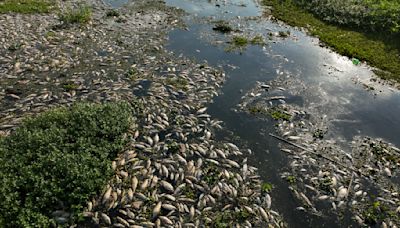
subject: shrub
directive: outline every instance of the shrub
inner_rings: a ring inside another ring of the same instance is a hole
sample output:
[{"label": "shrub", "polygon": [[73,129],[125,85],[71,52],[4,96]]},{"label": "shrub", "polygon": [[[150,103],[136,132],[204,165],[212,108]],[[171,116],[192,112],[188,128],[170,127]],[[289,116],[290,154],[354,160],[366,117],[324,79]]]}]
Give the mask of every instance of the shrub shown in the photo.
[{"label": "shrub", "polygon": [[83,24],[89,22],[91,19],[92,14],[92,10],[87,6],[81,6],[80,8],[76,9],[69,8],[67,11],[59,15],[60,21],[61,21],[65,24]]},{"label": "shrub", "polygon": [[[70,223],[79,218],[79,214],[90,198],[100,191],[107,181],[112,172],[110,160],[116,157],[118,151],[122,149],[126,142],[124,134],[132,124],[132,107],[125,103],[108,103],[103,105],[97,104],[76,104],[69,108],[58,108],[44,113],[34,118],[28,119],[12,134],[0,139],[0,227],[47,227],[62,223]],[[65,216],[55,215],[56,212]]]}]

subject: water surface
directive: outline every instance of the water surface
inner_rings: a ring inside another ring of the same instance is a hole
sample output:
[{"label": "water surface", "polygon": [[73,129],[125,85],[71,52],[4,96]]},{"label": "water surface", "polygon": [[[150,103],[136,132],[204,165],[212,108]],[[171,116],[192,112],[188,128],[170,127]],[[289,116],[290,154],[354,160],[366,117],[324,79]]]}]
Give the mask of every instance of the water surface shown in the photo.
[{"label": "water surface", "polygon": [[[186,18],[189,30],[175,30],[170,33],[168,48],[176,53],[208,62],[212,66],[223,65],[228,77],[219,94],[209,106],[208,112],[215,118],[224,121],[226,128],[242,139],[254,152],[249,158],[258,168],[264,180],[273,183],[276,190],[272,192],[273,208],[283,215],[290,227],[340,227],[353,225],[349,214],[341,218],[329,213],[322,216],[318,216],[295,210],[299,206],[289,190],[287,182],[281,179],[279,174],[288,165],[286,157],[279,150],[277,141],[267,135],[274,132],[276,122],[262,119],[240,112],[235,111],[245,93],[256,86],[257,81],[267,83],[283,75],[291,82],[285,89],[299,94],[290,101],[304,107],[314,114],[329,119],[329,129],[327,138],[339,139],[348,145],[354,136],[361,135],[382,138],[398,146],[400,145],[400,119],[397,115],[400,111],[400,93],[387,87],[371,82],[372,71],[367,65],[355,66],[350,59],[339,55],[319,45],[317,40],[296,29],[266,19],[260,20],[239,20],[246,17],[262,15],[261,8],[252,0],[233,1],[223,4],[217,1],[166,0],[167,4],[181,8],[192,14]],[[213,31],[210,21],[225,19],[257,34],[261,34],[267,37],[269,32],[290,31],[290,37],[285,39],[274,39],[263,46],[250,46],[242,51],[227,52],[224,44],[227,40],[226,36]],[[372,91],[366,89],[362,84],[371,84],[376,89]]]}]

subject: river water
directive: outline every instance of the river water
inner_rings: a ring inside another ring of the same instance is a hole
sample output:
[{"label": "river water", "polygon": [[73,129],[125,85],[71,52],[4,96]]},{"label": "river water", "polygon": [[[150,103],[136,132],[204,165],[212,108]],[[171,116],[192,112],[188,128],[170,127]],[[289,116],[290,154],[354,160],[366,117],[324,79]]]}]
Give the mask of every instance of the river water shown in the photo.
[{"label": "river water", "polygon": [[[398,115],[400,111],[400,93],[388,86],[381,85],[371,80],[373,73],[367,65],[354,65],[351,59],[339,55],[319,45],[318,40],[295,28],[263,18],[254,20],[248,18],[262,15],[263,10],[257,3],[250,0],[232,1],[227,2],[198,0],[166,0],[167,4],[184,9],[190,15],[186,17],[187,30],[175,30],[170,33],[168,48],[178,55],[182,54],[206,62],[210,65],[222,67],[226,71],[228,79],[221,89],[220,93],[209,106],[208,112],[215,118],[224,121],[226,128],[246,144],[254,153],[248,158],[258,167],[263,179],[275,185],[275,190],[271,193],[273,200],[273,208],[282,214],[290,227],[336,227],[353,226],[349,215],[345,215],[340,218],[333,214],[318,216],[296,210],[299,205],[294,198],[288,188],[288,183],[281,178],[279,174],[288,165],[286,155],[279,151],[278,142],[267,134],[275,132],[275,121],[260,119],[242,112],[237,112],[237,106],[246,92],[255,87],[258,81],[267,83],[283,75],[290,81],[299,83],[288,83],[286,90],[300,90],[297,95],[286,101],[294,103],[328,120],[329,130],[325,137],[334,139],[346,149],[353,137],[358,135],[382,138],[398,146],[400,145],[400,119]],[[227,36],[212,30],[213,26],[209,21],[226,20],[240,28],[268,37],[268,33],[275,33],[281,31],[290,31],[290,37],[285,39],[276,39],[263,46],[251,45],[240,51],[226,51]],[[375,90],[367,90],[367,86],[372,86]]]},{"label": "river water", "polygon": [[[335,141],[346,150],[354,136],[365,136],[381,138],[400,147],[400,117],[400,92],[387,86],[375,82],[371,68],[364,64],[354,65],[351,59],[339,55],[319,44],[317,39],[309,36],[303,31],[269,19],[257,2],[250,0],[217,1],[211,0],[166,0],[167,4],[184,10],[189,14],[184,18],[188,29],[170,31],[167,48],[177,55],[183,55],[214,66],[223,68],[227,76],[227,80],[222,86],[219,94],[208,107],[208,112],[213,118],[221,120],[230,134],[224,132],[218,133],[220,138],[237,139],[252,151],[249,160],[257,168],[264,181],[272,183],[274,187],[272,193],[272,208],[282,214],[289,227],[344,227],[355,226],[350,213],[339,216],[329,212],[319,216],[295,209],[301,205],[295,198],[290,190],[288,182],[282,179],[280,175],[288,166],[288,158],[279,149],[277,140],[268,135],[276,131],[276,121],[258,118],[247,113],[238,111],[238,106],[243,100],[243,96],[260,82],[268,84],[279,77],[283,86],[287,80],[284,92],[278,91],[278,95],[286,95],[286,102],[298,105],[327,122],[329,129],[324,137]],[[268,37],[281,31],[290,34],[288,38],[275,37],[267,40],[266,45],[250,45],[241,50],[227,51],[229,36],[213,31],[213,21],[224,20],[249,34]],[[128,0],[111,0],[105,1],[115,7],[122,7]]]}]

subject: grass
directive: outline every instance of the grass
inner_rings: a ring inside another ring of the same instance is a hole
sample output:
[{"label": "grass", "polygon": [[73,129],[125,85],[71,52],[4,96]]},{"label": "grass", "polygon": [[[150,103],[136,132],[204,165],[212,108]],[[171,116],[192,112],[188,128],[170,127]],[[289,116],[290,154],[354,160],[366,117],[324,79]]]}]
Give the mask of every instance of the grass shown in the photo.
[{"label": "grass", "polygon": [[2,1],[0,0],[0,13],[11,13],[11,12],[24,14],[43,13],[48,13],[52,10],[54,3],[53,1],[41,0],[4,0]]},{"label": "grass", "polygon": [[[0,227],[57,227],[64,225],[71,224],[79,219],[82,211],[88,200],[102,189],[112,174],[111,162],[123,148],[127,141],[124,136],[132,123],[132,107],[126,103],[89,104],[84,103],[74,105],[68,108],[57,108],[44,113],[34,118],[25,120],[21,126],[9,136],[0,138]],[[62,217],[53,215],[55,211],[61,212],[66,215]]]},{"label": "grass", "polygon": [[59,15],[59,19],[65,24],[83,24],[87,23],[91,20],[92,14],[92,10],[87,6],[82,6],[77,9],[70,8],[68,9],[64,12]]},{"label": "grass", "polygon": [[234,36],[231,41],[232,45],[236,46],[237,47],[244,47],[248,45],[249,44],[249,40],[245,37],[241,36]]},{"label": "grass", "polygon": [[324,43],[331,47],[340,54],[353,58],[368,62],[372,66],[381,69],[374,72],[383,79],[392,79],[400,82],[400,33],[374,32],[366,31],[359,28],[352,28],[347,26],[332,24],[319,19],[316,16],[295,4],[293,0],[263,0],[263,5],[268,5],[273,7],[273,14],[276,18],[285,22],[293,26],[303,27],[307,28],[310,34],[318,37]]}]

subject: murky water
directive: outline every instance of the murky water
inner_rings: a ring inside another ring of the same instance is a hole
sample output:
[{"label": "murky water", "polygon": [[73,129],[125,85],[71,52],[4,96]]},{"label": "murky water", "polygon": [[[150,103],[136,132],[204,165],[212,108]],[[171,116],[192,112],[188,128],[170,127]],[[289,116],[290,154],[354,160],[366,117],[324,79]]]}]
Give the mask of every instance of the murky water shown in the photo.
[{"label": "murky water", "polygon": [[[217,1],[195,0],[166,0],[167,4],[179,7],[192,14],[187,19],[189,30],[176,30],[170,33],[168,48],[176,53],[195,58],[201,61],[205,61],[214,66],[223,66],[228,76],[219,96],[215,98],[208,111],[213,117],[224,121],[226,127],[247,144],[254,153],[249,159],[256,164],[265,180],[274,184],[276,190],[272,192],[273,208],[280,212],[291,227],[340,227],[353,225],[348,215],[340,219],[329,213],[321,217],[295,210],[299,205],[293,197],[286,182],[280,178],[279,172],[287,166],[286,156],[277,148],[277,141],[267,135],[274,130],[276,122],[258,119],[253,116],[235,111],[244,94],[255,86],[257,81],[266,82],[276,79],[278,75],[285,76],[289,82],[286,90],[297,90],[299,94],[290,101],[304,107],[314,114],[323,116],[329,120],[328,138],[340,139],[346,146],[356,134],[382,138],[398,146],[400,145],[400,119],[397,115],[400,111],[400,93],[382,85],[373,84],[374,91],[365,90],[363,84],[370,85],[371,70],[365,66],[355,66],[350,59],[340,56],[325,48],[319,46],[317,40],[306,35],[302,32],[292,28],[272,22],[267,19],[259,20],[237,20],[237,16],[244,17],[261,15],[261,8],[252,0],[231,1],[224,5]],[[269,32],[290,31],[290,37],[285,39],[276,39],[263,46],[250,46],[240,52],[227,52],[223,44],[227,41],[225,36],[212,30],[209,20],[226,19],[250,30],[255,34],[261,34],[267,37]]]},{"label": "murky water", "polygon": [[116,8],[121,7],[129,2],[129,0],[103,0],[106,4],[111,6],[112,7]]}]

